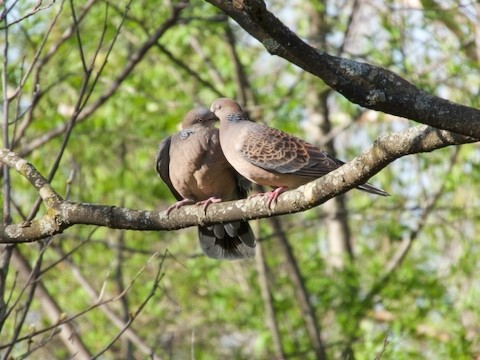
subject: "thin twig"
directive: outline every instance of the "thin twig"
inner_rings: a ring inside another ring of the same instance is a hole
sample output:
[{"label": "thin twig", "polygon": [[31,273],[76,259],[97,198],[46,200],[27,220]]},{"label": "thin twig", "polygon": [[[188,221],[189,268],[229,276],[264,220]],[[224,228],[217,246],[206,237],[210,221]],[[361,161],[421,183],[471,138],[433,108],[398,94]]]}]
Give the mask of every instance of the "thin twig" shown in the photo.
[{"label": "thin twig", "polygon": [[[3,98],[2,100],[3,114],[2,122],[3,136],[3,143],[5,148],[10,149],[9,128],[9,108],[10,106],[8,96],[8,75],[7,77],[8,61],[9,38],[8,27],[4,32],[4,45],[1,78]],[[6,282],[13,246],[9,245],[0,245],[0,330],[0,334],[7,317],[6,305],[4,301],[6,286]],[[5,163],[2,167],[3,171],[3,217],[2,221],[4,227],[11,224],[11,193],[10,170]],[[5,23],[7,23],[7,15],[9,10],[4,3]]]},{"label": "thin twig", "polygon": [[184,62],[179,58],[177,57],[169,50],[163,45],[157,42],[157,48],[173,63],[177,66],[185,71],[188,75],[192,76],[195,80],[199,82],[200,85],[211,90],[215,94],[220,97],[224,95],[220,90],[215,87],[213,82],[210,82],[202,78],[201,74],[193,70],[188,64]]},{"label": "thin twig", "polygon": [[377,354],[375,357],[375,360],[380,360],[383,355],[385,352],[387,348],[388,343],[389,345],[388,335],[386,335],[382,344],[382,348],[381,349]]},{"label": "thin twig", "polygon": [[[39,12],[47,9],[54,5],[55,1],[56,0],[52,0],[52,2],[46,5],[42,6],[35,6],[31,11],[17,19],[10,22],[5,26],[4,27],[0,27],[0,31],[5,30],[11,26],[17,24]],[[3,20],[4,16],[3,12],[0,16],[0,22]],[[13,8],[18,0],[12,5],[11,9],[12,8]]]},{"label": "thin twig", "polygon": [[[97,98],[97,100],[84,108],[81,113],[77,115],[76,122],[78,123],[85,120],[90,116],[114,94],[123,82],[145,56],[147,53],[170,28],[177,24],[180,15],[182,11],[188,4],[187,0],[182,0],[173,7],[172,15],[153,33],[135,53],[133,53],[128,62],[120,73],[107,90]],[[18,152],[25,156],[52,139],[64,133],[68,127],[68,121],[35,139],[33,139],[24,147]]]},{"label": "thin twig", "polygon": [[[85,98],[84,102],[81,104],[80,109],[84,109],[102,73],[108,62],[109,57],[117,40],[124,23],[132,2],[134,0],[130,0],[125,7],[122,18],[120,24],[116,28],[115,33],[101,65],[99,70],[93,80],[90,89]],[[96,50],[91,63],[91,68],[93,69],[96,59],[98,55],[103,44],[103,40],[107,29],[108,3],[106,5],[104,25],[99,43]]]},{"label": "thin twig", "polygon": [[79,24],[76,16],[75,9],[73,2],[73,0],[70,0],[70,6],[72,14],[73,22],[78,45],[78,48],[83,69],[83,70],[86,75],[89,71],[86,64],[85,54],[84,53],[81,39],[80,32]]},{"label": "thin twig", "polygon": [[383,289],[396,271],[401,265],[406,257],[413,243],[424,228],[428,219],[435,209],[438,202],[444,194],[444,190],[447,182],[447,178],[450,174],[456,162],[460,148],[456,147],[453,151],[446,175],[438,188],[435,192],[427,201],[426,205],[422,209],[417,225],[403,240],[401,244],[390,260],[386,264],[384,273],[375,283],[367,294],[362,302],[365,306],[370,303],[375,296]]},{"label": "thin twig", "polygon": [[159,265],[158,264],[157,272],[155,276],[153,284],[148,294],[142,303],[141,303],[136,311],[130,315],[130,319],[126,322],[124,326],[118,333],[102,350],[92,357],[92,359],[96,359],[99,357],[112,347],[112,346],[120,337],[123,333],[129,329],[131,325],[143,309],[148,302],[155,294],[164,275],[162,272],[163,263],[165,259],[165,255],[164,255]]},{"label": "thin twig", "polygon": [[[87,294],[92,301],[98,301],[100,294],[96,292],[88,280],[84,276],[80,268],[68,259],[65,263],[69,268],[72,273],[73,277]],[[154,354],[154,350],[146,344],[132,328],[130,328],[124,332],[125,337],[130,341],[144,354],[152,357],[153,359],[158,360],[158,356]],[[115,326],[120,329],[124,328],[125,324],[128,319],[121,319],[107,304],[99,308],[111,322]],[[65,254],[58,248],[56,248],[57,253],[64,259],[66,254]],[[125,292],[125,286],[122,286],[121,292]]]},{"label": "thin twig", "polygon": [[[19,273],[33,280],[27,280],[25,286],[31,285],[31,290],[28,295],[29,298],[35,290],[35,299],[38,299],[44,311],[49,318],[52,324],[52,333],[49,338],[57,334],[56,328],[60,329],[59,334],[64,344],[72,355],[75,354],[80,359],[86,360],[90,358],[90,353],[78,335],[72,323],[68,322],[60,324],[60,320],[63,312],[55,300],[48,291],[38,279],[38,270],[32,270],[29,266],[27,262],[17,249],[12,258],[12,262],[17,269],[19,269]],[[7,359],[9,352],[23,340],[17,335],[5,346],[7,349],[3,359]],[[30,307],[31,299],[27,299],[27,304],[24,311],[27,312]],[[28,340],[34,337],[30,335],[25,336]],[[46,342],[45,338],[42,342]]]},{"label": "thin twig", "polygon": [[20,0],[15,0],[12,5],[8,8],[7,7],[6,1],[2,1],[4,6],[4,9],[0,15],[0,22],[5,21],[6,24],[4,28],[6,29],[4,30],[8,30],[9,25],[7,22],[7,16],[13,9],[19,1]]},{"label": "thin twig", "polygon": [[[68,123],[61,145],[51,169],[48,178],[48,182],[52,181],[57,171],[74,127],[78,116],[86,104],[87,103],[83,101],[84,97],[86,102],[93,89],[93,87],[88,91],[90,79],[96,56],[103,42],[104,34],[107,31],[105,26],[103,30],[100,41],[91,64],[87,67],[84,53],[79,31],[79,25],[77,21],[73,4],[73,0],[70,0],[72,15],[74,21],[77,34],[77,42],[84,72],[84,76],[82,80],[82,83],[74,109],[74,111]],[[35,217],[40,207],[42,199],[38,197],[27,219],[29,221]],[[108,55],[104,59],[101,69],[102,70],[108,60]],[[123,24],[123,20],[118,28],[114,39],[117,37],[121,26]],[[109,55],[115,41],[114,41],[108,52]],[[95,85],[98,77],[94,81]],[[101,70],[98,75],[100,77]]]},{"label": "thin twig", "polygon": [[[117,295],[105,300],[99,301],[87,308],[67,318],[60,319],[57,323],[47,326],[42,329],[36,330],[27,335],[18,338],[17,343],[23,341],[30,340],[37,336],[56,328],[61,325],[67,324],[89,312],[96,308],[112,302],[118,301],[122,297],[126,294],[135,283],[143,272],[145,271],[147,265],[143,265],[126,287],[124,291]],[[3,344],[0,344],[0,350],[10,347],[12,344],[11,342]],[[154,259],[158,257],[158,254],[154,254],[147,262],[147,264]]]},{"label": "thin twig", "polygon": [[[123,268],[125,261],[121,248],[118,248],[116,252],[115,270],[114,275],[115,281],[119,292],[122,292],[125,287],[124,281]],[[121,310],[122,314],[122,320],[125,324],[129,319],[130,310],[128,296],[124,296],[120,301]],[[125,340],[126,344],[125,348],[125,353],[124,358],[129,360],[134,359],[132,342],[127,337]],[[119,232],[118,239],[118,244],[123,244],[125,239],[124,236],[125,232]]]}]

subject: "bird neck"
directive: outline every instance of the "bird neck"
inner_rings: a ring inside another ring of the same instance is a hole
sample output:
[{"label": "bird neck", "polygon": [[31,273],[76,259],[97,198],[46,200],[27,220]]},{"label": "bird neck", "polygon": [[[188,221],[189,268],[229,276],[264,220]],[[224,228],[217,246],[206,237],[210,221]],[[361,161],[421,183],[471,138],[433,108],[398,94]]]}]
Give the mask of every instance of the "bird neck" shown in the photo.
[{"label": "bird neck", "polygon": [[245,114],[244,114],[240,112],[238,113],[232,113],[228,114],[227,119],[227,121],[234,123],[240,122],[241,121],[248,120],[248,119]]},{"label": "bird neck", "polygon": [[194,133],[195,133],[195,131],[191,129],[187,129],[189,128],[185,129],[182,129],[180,132],[180,138],[183,140],[187,138]]}]

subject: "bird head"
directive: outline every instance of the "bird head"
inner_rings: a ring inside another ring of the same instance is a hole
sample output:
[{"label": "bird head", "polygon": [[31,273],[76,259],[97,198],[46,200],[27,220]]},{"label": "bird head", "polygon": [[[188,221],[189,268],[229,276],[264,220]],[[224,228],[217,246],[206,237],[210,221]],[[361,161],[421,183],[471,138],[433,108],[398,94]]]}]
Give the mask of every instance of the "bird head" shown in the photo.
[{"label": "bird head", "polygon": [[219,118],[221,122],[229,119],[233,116],[240,118],[244,118],[245,116],[239,104],[233,100],[228,98],[219,98],[212,103],[210,110]]},{"label": "bird head", "polygon": [[196,107],[187,113],[184,118],[182,122],[182,129],[186,129],[198,126],[201,127],[214,127],[215,122],[219,120],[216,115],[205,107]]}]

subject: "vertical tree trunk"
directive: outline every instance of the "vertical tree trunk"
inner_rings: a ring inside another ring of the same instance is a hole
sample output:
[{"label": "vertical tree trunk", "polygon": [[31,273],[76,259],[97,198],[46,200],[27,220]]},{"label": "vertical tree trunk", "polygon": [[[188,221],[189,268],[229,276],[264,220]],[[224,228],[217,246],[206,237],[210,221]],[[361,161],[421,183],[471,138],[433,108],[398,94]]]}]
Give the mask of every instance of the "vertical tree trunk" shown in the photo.
[{"label": "vertical tree trunk", "polygon": [[[263,245],[260,241],[257,245],[257,252],[255,257],[259,283],[265,312],[265,320],[272,336],[273,346],[275,350],[275,359],[283,360],[285,357],[283,350],[280,332],[275,314],[272,294],[270,290],[268,278],[268,270],[263,251]],[[256,231],[257,236],[260,231]]]},{"label": "vertical tree trunk", "polygon": [[273,229],[277,229],[278,235],[277,235],[279,246],[285,257],[285,264],[289,277],[292,282],[295,295],[304,319],[307,332],[317,359],[320,360],[326,360],[327,356],[324,344],[322,338],[322,334],[320,322],[317,318],[314,308],[311,303],[304,279],[302,275],[298,264],[294,256],[292,249],[284,232],[280,221],[276,216],[269,219]]},{"label": "vertical tree trunk", "polygon": [[[331,265],[336,268],[343,268],[345,258],[349,257],[353,258],[347,210],[344,196],[338,196],[325,203],[322,208],[326,214],[327,239],[329,246],[329,252],[328,260]],[[330,115],[327,101],[330,93],[329,89],[319,89],[318,82],[313,80],[309,85],[308,96],[306,100],[306,107],[309,124],[312,130],[316,130],[317,138],[308,140],[322,144],[323,149],[333,156],[336,156],[334,145],[331,140],[323,144],[322,141],[330,132],[331,128]],[[325,9],[321,6],[315,7],[309,4],[307,10],[309,17],[309,37],[319,43],[320,48],[326,48],[326,36],[328,32],[328,26],[325,20]]]}]

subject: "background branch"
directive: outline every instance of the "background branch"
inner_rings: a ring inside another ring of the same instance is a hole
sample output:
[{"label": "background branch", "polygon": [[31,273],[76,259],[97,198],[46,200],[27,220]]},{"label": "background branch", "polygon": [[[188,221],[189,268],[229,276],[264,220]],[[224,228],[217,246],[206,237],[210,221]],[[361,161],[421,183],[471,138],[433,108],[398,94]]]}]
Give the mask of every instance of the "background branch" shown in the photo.
[{"label": "background branch", "polygon": [[270,54],[279,56],[320,78],[328,85],[354,103],[368,108],[403,117],[438,128],[473,137],[480,139],[480,110],[457,104],[430,94],[418,88],[406,80],[389,70],[376,66],[330,55],[321,49],[315,49],[303,41],[267,9],[265,3],[261,0],[246,0],[241,2],[218,0],[206,0],[223,11],[234,20],[251,35],[261,42]]}]

